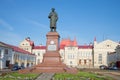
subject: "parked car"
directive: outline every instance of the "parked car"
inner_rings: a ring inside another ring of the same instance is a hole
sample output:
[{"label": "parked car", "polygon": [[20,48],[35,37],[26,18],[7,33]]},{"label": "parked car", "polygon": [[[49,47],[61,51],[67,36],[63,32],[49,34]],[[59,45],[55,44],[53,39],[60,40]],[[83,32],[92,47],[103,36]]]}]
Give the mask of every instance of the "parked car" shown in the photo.
[{"label": "parked car", "polygon": [[13,66],[11,70],[14,71],[21,69],[21,67],[17,66]]},{"label": "parked car", "polygon": [[117,70],[119,69],[115,66],[113,67],[109,67],[109,70]]},{"label": "parked car", "polygon": [[109,68],[105,65],[101,65],[98,67],[102,70],[108,69]]}]

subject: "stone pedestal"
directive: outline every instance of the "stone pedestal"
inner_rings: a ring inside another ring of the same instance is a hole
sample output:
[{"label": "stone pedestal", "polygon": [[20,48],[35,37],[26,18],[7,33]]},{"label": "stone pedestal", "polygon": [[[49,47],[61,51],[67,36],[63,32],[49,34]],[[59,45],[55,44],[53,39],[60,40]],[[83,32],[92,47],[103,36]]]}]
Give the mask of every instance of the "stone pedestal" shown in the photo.
[{"label": "stone pedestal", "polygon": [[36,69],[32,71],[36,72],[52,72],[56,73],[65,72],[66,65],[61,62],[61,57],[59,53],[59,39],[60,37],[58,33],[56,32],[48,32],[47,36],[46,34],[47,39],[46,44],[46,53],[44,54],[42,63],[37,65],[35,68]]}]

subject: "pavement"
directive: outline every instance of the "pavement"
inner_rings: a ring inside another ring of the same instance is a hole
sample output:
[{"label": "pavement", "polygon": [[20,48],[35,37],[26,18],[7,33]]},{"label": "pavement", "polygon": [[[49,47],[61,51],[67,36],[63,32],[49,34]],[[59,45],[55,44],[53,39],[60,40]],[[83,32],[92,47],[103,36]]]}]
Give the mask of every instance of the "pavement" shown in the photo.
[{"label": "pavement", "polygon": [[120,80],[120,76],[111,74],[109,73],[102,73],[103,75],[111,77],[115,80]]},{"label": "pavement", "polygon": [[94,69],[85,69],[81,71],[84,71],[89,72],[98,73],[102,75],[111,77],[115,80],[120,80],[120,70],[106,70]]},{"label": "pavement", "polygon": [[42,73],[41,75],[37,77],[38,78],[34,80],[51,80],[54,75],[54,73]]}]

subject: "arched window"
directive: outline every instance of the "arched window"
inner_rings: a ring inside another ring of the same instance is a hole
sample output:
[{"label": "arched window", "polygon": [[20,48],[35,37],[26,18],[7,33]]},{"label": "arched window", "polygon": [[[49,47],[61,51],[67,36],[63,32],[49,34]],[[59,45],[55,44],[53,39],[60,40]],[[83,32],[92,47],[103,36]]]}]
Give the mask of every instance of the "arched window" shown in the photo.
[{"label": "arched window", "polygon": [[81,58],[79,61],[79,64],[81,64]]},{"label": "arched window", "polygon": [[86,58],[84,61],[84,64],[86,64]]}]

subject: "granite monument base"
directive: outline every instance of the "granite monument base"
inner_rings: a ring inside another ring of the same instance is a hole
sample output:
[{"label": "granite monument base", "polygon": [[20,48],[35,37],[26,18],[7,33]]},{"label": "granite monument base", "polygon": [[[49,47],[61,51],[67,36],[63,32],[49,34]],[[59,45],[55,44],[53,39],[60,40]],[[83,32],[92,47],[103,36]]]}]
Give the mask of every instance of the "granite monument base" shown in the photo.
[{"label": "granite monument base", "polygon": [[66,69],[66,65],[62,63],[60,59],[60,55],[58,51],[50,51],[49,53],[49,51],[45,53],[44,56],[42,63],[35,66],[35,70],[34,68],[33,72],[48,72],[57,73],[66,72],[65,67]]}]

